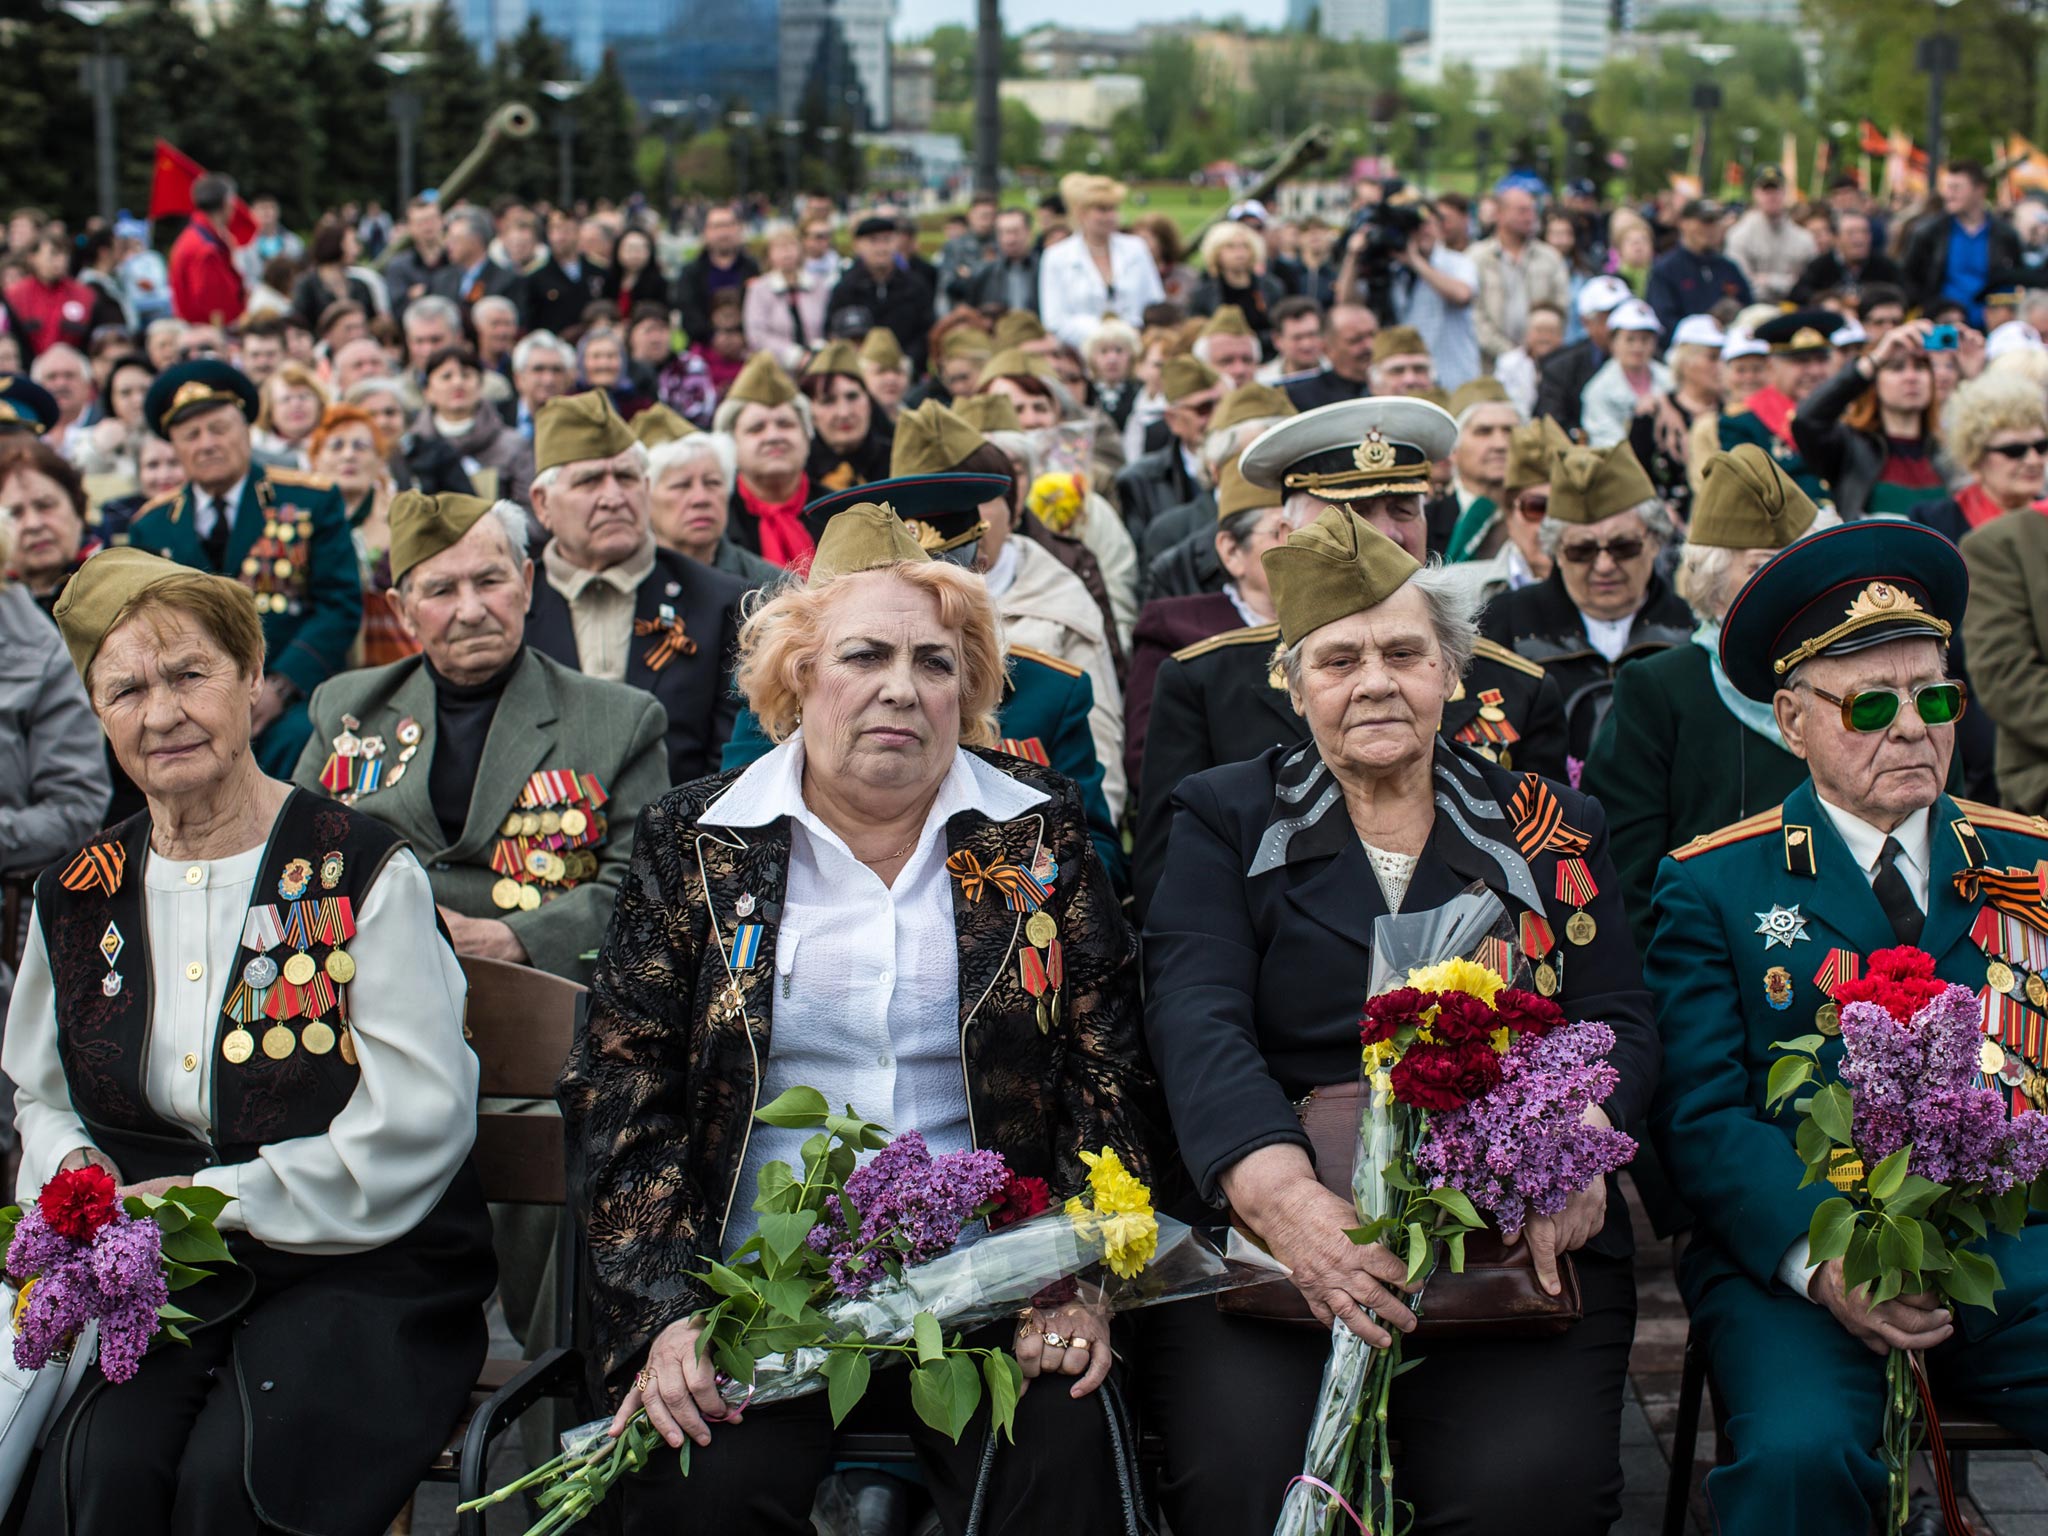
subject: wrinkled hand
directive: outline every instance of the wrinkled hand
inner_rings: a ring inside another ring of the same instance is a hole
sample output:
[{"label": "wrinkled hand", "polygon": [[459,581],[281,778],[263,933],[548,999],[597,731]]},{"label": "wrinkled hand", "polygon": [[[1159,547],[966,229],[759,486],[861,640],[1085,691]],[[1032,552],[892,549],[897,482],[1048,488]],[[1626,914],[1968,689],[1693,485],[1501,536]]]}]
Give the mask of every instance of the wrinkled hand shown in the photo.
[{"label": "wrinkled hand", "polygon": [[1883,1355],[1893,1350],[1926,1350],[1943,1342],[1954,1332],[1951,1315],[1933,1292],[1905,1295],[1871,1307],[1868,1286],[1859,1287],[1854,1293],[1844,1291],[1840,1258],[1823,1262],[1809,1283],[1809,1296],[1828,1309],[1846,1330],[1876,1354]]},{"label": "wrinkled hand", "polygon": [[[1355,1208],[1313,1180],[1306,1180],[1279,1203],[1260,1234],[1276,1259],[1286,1266],[1317,1319],[1326,1325],[1340,1319],[1358,1336],[1379,1349],[1393,1342],[1384,1323],[1409,1333],[1417,1326],[1414,1314],[1397,1298],[1400,1291],[1420,1288],[1404,1284],[1406,1265],[1381,1244],[1358,1245],[1344,1234],[1359,1223]],[[1381,1321],[1367,1315],[1369,1307]]]},{"label": "wrinkled hand", "polygon": [[651,1423],[671,1448],[680,1449],[685,1436],[701,1448],[710,1445],[709,1422],[741,1423],[741,1411],[725,1403],[718,1392],[715,1367],[710,1359],[698,1357],[697,1342],[703,1330],[697,1319],[688,1319],[671,1324],[656,1337],[646,1360],[651,1379],[645,1393],[637,1384],[627,1395],[609,1425],[607,1435],[616,1438],[644,1405]]},{"label": "wrinkled hand", "polygon": [[[1110,1332],[1110,1316],[1106,1309],[1076,1301],[1049,1311],[1033,1308],[1028,1320],[1020,1322],[1013,1350],[1023,1374],[1022,1391],[1028,1391],[1034,1378],[1040,1375],[1062,1375],[1079,1377],[1069,1392],[1077,1400],[1095,1391],[1106,1379],[1114,1362]],[[1067,1341],[1063,1346],[1050,1343],[1050,1335]]]},{"label": "wrinkled hand", "polygon": [[171,1189],[189,1186],[191,1180],[174,1177],[162,1177],[130,1185],[118,1186],[116,1197],[124,1201],[131,1196],[162,1196]]},{"label": "wrinkled hand", "polygon": [[458,955],[526,964],[530,958],[522,942],[508,925],[499,920],[473,918],[441,905],[438,909]]}]

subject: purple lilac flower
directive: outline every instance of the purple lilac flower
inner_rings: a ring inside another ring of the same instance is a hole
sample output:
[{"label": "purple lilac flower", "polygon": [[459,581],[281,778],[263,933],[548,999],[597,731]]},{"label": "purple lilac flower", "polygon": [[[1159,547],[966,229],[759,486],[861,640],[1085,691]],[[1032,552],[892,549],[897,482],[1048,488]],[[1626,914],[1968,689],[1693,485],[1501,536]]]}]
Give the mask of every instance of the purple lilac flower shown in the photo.
[{"label": "purple lilac flower", "polygon": [[1539,1037],[1519,1036],[1502,1060],[1502,1082],[1491,1093],[1459,1110],[1432,1114],[1416,1160],[1421,1171],[1438,1183],[1459,1189],[1496,1221],[1505,1238],[1516,1238],[1533,1215],[1558,1215],[1574,1193],[1628,1163],[1636,1143],[1622,1131],[1583,1123],[1585,1111],[1614,1092],[1619,1076],[1604,1058],[1616,1043],[1608,1026],[1584,1021]]},{"label": "purple lilac flower", "polygon": [[979,1206],[994,1199],[1007,1184],[1009,1172],[999,1153],[969,1150],[933,1158],[920,1133],[906,1131],[846,1179],[845,1194],[859,1220],[858,1231],[848,1230],[846,1213],[837,1195],[826,1198],[824,1219],[807,1239],[815,1251],[831,1255],[830,1272],[836,1289],[849,1298],[864,1294],[879,1276],[883,1257],[903,1263],[923,1262],[951,1250]]},{"label": "purple lilac flower", "polygon": [[156,1307],[138,1300],[120,1306],[100,1319],[99,1344],[99,1362],[101,1370],[110,1382],[118,1384],[133,1378],[159,1326]]},{"label": "purple lilac flower", "polygon": [[98,1231],[89,1245],[72,1243],[49,1229],[33,1205],[25,1209],[6,1260],[9,1272],[32,1280],[14,1344],[15,1361],[24,1369],[39,1369],[69,1349],[88,1323],[100,1322],[100,1366],[110,1382],[130,1380],[159,1327],[157,1310],[170,1295],[161,1257],[161,1235],[155,1223],[122,1214]]},{"label": "purple lilac flower", "polygon": [[89,1258],[81,1252],[48,1267],[34,1280],[18,1322],[13,1354],[18,1367],[37,1371],[68,1350],[75,1337],[100,1314],[101,1294],[93,1276]]},{"label": "purple lilac flower", "polygon": [[123,1215],[101,1229],[94,1238],[91,1250],[92,1272],[109,1303],[146,1304],[151,1313],[168,1300],[169,1290],[162,1262],[160,1231],[154,1222]]},{"label": "purple lilac flower", "polygon": [[23,1278],[39,1275],[73,1254],[73,1244],[48,1226],[36,1204],[32,1200],[24,1206],[6,1257],[7,1274]]}]

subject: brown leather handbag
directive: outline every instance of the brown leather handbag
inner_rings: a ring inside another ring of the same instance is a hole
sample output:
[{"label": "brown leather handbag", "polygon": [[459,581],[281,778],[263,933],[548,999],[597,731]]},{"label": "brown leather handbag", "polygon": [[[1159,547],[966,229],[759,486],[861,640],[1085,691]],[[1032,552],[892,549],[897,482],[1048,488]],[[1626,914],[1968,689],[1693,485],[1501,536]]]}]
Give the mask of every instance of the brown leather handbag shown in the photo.
[{"label": "brown leather handbag", "polygon": [[[1441,1262],[1422,1292],[1416,1339],[1546,1336],[1564,1332],[1584,1314],[1579,1284],[1570,1255],[1558,1256],[1559,1294],[1553,1297],[1540,1286],[1526,1240],[1507,1243],[1490,1227],[1466,1237],[1464,1271],[1456,1274]],[[1315,1088],[1299,1107],[1303,1126],[1310,1139],[1320,1182],[1349,1201],[1360,1120],[1366,1106],[1362,1081]],[[1217,1307],[1227,1313],[1323,1329],[1300,1292],[1289,1279],[1217,1295]],[[1251,1242],[1261,1240],[1232,1212],[1231,1224]]]}]

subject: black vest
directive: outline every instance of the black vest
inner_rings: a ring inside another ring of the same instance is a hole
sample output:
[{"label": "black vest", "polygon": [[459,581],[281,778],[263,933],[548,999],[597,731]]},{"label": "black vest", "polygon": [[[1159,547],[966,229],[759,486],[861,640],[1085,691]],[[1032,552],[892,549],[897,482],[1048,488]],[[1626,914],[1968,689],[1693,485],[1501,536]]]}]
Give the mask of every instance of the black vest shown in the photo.
[{"label": "black vest", "polygon": [[[377,875],[405,841],[380,821],[295,789],[276,820],[263,854],[249,910],[274,909],[284,942],[270,947],[269,962],[281,970],[267,989],[270,1013],[254,1004],[244,975],[262,951],[248,945],[250,923],[230,974],[216,979],[220,1002],[213,1043],[211,1145],[158,1115],[146,1101],[144,1065],[154,1004],[142,871],[149,855],[150,817],[146,810],[105,834],[72,863],[47,869],[37,886],[37,909],[51,968],[61,1058],[74,1108],[99,1148],[113,1158],[126,1181],[188,1175],[200,1167],[249,1161],[262,1144],[322,1134],[355,1091],[360,1075],[346,1023],[347,985],[332,981],[327,957],[346,945],[339,931],[321,920],[342,910],[359,913]],[[314,962],[314,981],[294,1012],[284,1008],[291,986],[281,968],[302,951]],[[108,959],[109,933],[120,937],[119,954]]]}]

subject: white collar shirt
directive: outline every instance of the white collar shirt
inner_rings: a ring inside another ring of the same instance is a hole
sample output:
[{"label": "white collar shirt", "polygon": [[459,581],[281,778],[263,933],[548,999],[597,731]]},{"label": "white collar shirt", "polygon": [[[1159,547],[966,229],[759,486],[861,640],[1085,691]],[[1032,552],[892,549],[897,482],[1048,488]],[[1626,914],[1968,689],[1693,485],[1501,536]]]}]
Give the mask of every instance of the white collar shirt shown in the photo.
[{"label": "white collar shirt", "polygon": [[1863,819],[1817,796],[1822,808],[1868,880],[1874,883],[1886,838],[1896,838],[1902,848],[1898,866],[1917,905],[1925,912],[1928,906],[1931,853],[1931,811],[1924,807],[1912,813],[1888,834]]},{"label": "white collar shirt", "polygon": [[220,520],[225,519],[225,525],[231,533],[247,479],[247,474],[239,479],[220,497],[213,497],[197,486],[193,487],[195,529],[201,539],[209,538]]}]

